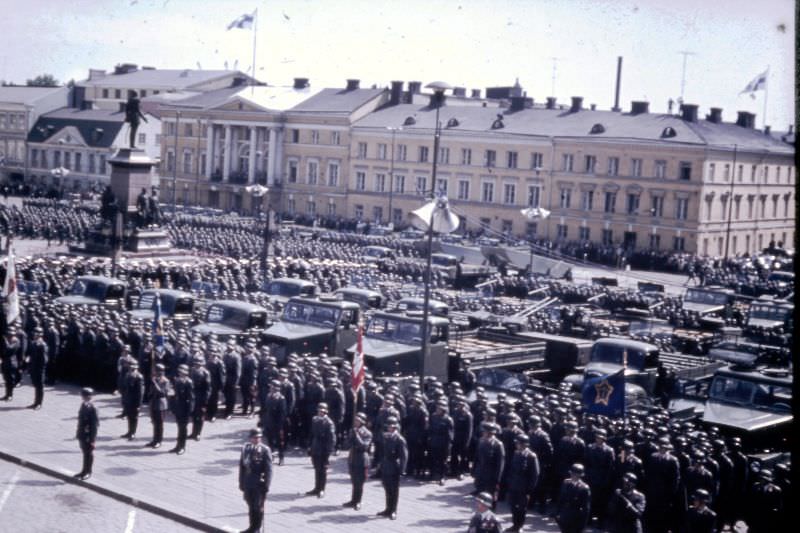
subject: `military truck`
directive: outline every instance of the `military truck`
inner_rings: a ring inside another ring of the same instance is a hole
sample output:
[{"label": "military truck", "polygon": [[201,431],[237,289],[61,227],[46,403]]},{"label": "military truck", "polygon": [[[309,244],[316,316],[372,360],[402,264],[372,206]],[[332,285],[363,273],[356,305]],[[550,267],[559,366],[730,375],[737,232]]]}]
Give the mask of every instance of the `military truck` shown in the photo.
[{"label": "military truck", "polygon": [[443,253],[433,253],[431,256],[431,266],[433,271],[437,271],[441,273],[446,281],[453,284],[456,289],[467,288],[474,288],[477,283],[497,273],[497,268],[490,266],[465,263],[463,260],[459,260],[455,255]]},{"label": "military truck", "polygon": [[221,341],[232,337],[240,341],[253,334],[259,334],[267,328],[267,309],[251,303],[233,300],[218,300],[209,304],[206,310],[205,322],[196,325],[191,328],[191,332],[205,335],[216,334]]},{"label": "military truck", "polygon": [[748,316],[745,328],[745,333],[750,334],[761,333],[781,328],[785,331],[793,331],[793,316],[794,308],[793,304],[787,301],[773,298],[768,296],[762,296],[755,300],[750,304]]},{"label": "military truck", "polygon": [[293,278],[277,278],[266,283],[264,289],[267,293],[271,302],[275,302],[283,306],[291,297],[303,297],[312,298],[318,295],[318,289],[316,285],[310,281]]},{"label": "military truck", "polygon": [[187,321],[192,319],[196,301],[195,297],[193,294],[182,291],[170,289],[146,289],[141,294],[131,310],[128,313],[131,317],[149,321],[154,319],[157,299],[160,298],[161,314],[164,317],[168,317],[180,321]]},{"label": "military truck", "polygon": [[316,300],[300,298],[291,298],[287,303],[279,320],[266,329],[261,336],[263,344],[270,347],[271,354],[277,358],[279,364],[283,365],[290,353],[318,355],[324,353],[332,357],[342,357],[346,349],[356,343],[358,321],[361,310],[357,303],[339,300]]},{"label": "military truck", "polygon": [[124,308],[126,289],[125,282],[117,279],[101,276],[81,276],[75,280],[67,295],[55,299],[57,303],[65,305],[96,306],[101,306],[120,309]]},{"label": "military truck", "polygon": [[354,287],[344,287],[336,290],[332,295],[336,298],[345,301],[354,302],[360,305],[362,310],[375,309],[379,309],[385,305],[386,298],[379,292],[373,290]]}]

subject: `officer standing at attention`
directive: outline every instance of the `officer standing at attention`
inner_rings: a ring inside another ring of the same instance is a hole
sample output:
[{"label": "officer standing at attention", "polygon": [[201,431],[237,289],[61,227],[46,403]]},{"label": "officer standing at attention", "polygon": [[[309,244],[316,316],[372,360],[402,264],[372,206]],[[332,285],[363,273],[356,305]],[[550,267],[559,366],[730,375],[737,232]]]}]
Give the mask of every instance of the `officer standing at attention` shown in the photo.
[{"label": "officer standing at attention", "polygon": [[47,366],[48,356],[48,347],[43,338],[43,329],[40,327],[36,327],[34,333],[34,338],[29,348],[29,356],[28,369],[35,392],[34,403],[28,407],[35,410],[40,410],[43,400],[44,390],[45,370]]},{"label": "officer standing at attention", "polygon": [[499,520],[490,509],[494,503],[493,496],[486,492],[481,492],[475,496],[476,504],[477,508],[471,519],[467,533],[502,533],[503,529]]},{"label": "officer standing at attention", "polygon": [[73,476],[81,480],[86,480],[90,478],[92,473],[93,457],[99,424],[99,418],[97,409],[92,402],[93,390],[90,388],[82,388],[81,393],[83,401],[79,409],[76,435],[83,455],[83,464],[81,472]]},{"label": "officer standing at attention", "polygon": [[510,463],[507,493],[512,515],[512,527],[505,531],[517,533],[522,530],[526,515],[530,495],[534,494],[539,478],[539,465],[537,457],[529,447],[529,436],[524,433],[518,433],[515,438],[516,448]]},{"label": "officer standing at attention", "polygon": [[343,507],[351,507],[356,510],[360,510],[364,483],[367,478],[369,466],[369,448],[372,441],[372,433],[367,429],[366,424],[367,418],[364,412],[359,412],[355,415],[354,422],[354,426],[351,430],[350,437],[350,448],[348,458],[348,468],[352,486],[351,500],[343,504]]},{"label": "officer standing at attention", "polygon": [[224,415],[227,420],[231,419],[234,410],[236,399],[236,389],[241,376],[242,365],[241,358],[236,347],[235,341],[229,341],[229,347],[223,358],[225,370],[225,381],[223,391],[225,402],[225,410]]},{"label": "officer standing at attention", "polygon": [[129,365],[129,369],[125,377],[122,386],[121,392],[123,399],[123,411],[127,419],[128,427],[128,432],[120,437],[130,440],[134,440],[138,425],[139,409],[143,400],[144,390],[144,380],[142,375],[139,371],[139,365],[137,361],[133,360]]},{"label": "officer standing at attention", "polygon": [[2,347],[2,372],[5,388],[5,396],[1,399],[4,401],[10,401],[13,397],[13,391],[15,387],[18,368],[18,353],[20,350],[20,344],[16,334],[16,326],[8,325]]},{"label": "officer standing at attention", "polygon": [[280,381],[272,379],[269,388],[269,393],[264,400],[260,410],[260,424],[262,428],[266,433],[267,441],[272,450],[277,450],[279,459],[279,465],[283,465],[285,444],[285,436],[284,429],[288,413],[288,409],[286,399],[282,393]]},{"label": "officer standing at attention", "polygon": [[185,448],[188,431],[188,424],[193,412],[194,402],[194,391],[192,381],[188,376],[189,372],[188,367],[184,364],[178,365],[178,376],[175,380],[174,388],[175,392],[174,414],[178,428],[178,432],[176,445],[171,451],[179,455],[185,454]]},{"label": "officer standing at attention", "polygon": [[239,475],[239,487],[249,508],[249,527],[242,533],[255,533],[261,530],[263,522],[264,508],[264,503],[270,487],[272,475],[272,458],[270,448],[261,442],[262,433],[260,429],[252,429],[249,434],[250,438],[249,442],[243,446],[240,460]]},{"label": "officer standing at attention", "polygon": [[622,478],[622,487],[615,490],[611,498],[608,516],[610,533],[643,533],[642,519],[646,506],[646,500],[643,494],[635,489],[638,479],[634,472],[626,472]]},{"label": "officer standing at attention", "polygon": [[483,422],[481,426],[483,434],[477,446],[473,473],[475,481],[475,495],[485,491],[495,498],[499,489],[500,479],[504,468],[505,452],[502,442],[495,435],[499,428],[494,422]]},{"label": "officer standing at attention", "polygon": [[329,462],[329,458],[335,447],[335,427],[333,421],[327,416],[328,410],[328,406],[324,401],[317,404],[317,415],[312,419],[311,436],[311,441],[309,451],[315,472],[315,484],[314,488],[306,493],[306,495],[314,495],[321,499],[324,495],[327,478],[327,470]]},{"label": "officer standing at attention", "polygon": [[155,367],[155,376],[151,379],[150,398],[150,416],[153,427],[153,438],[146,446],[154,448],[160,448],[163,438],[164,414],[168,407],[168,397],[171,392],[171,386],[169,380],[164,376],[165,368],[164,364],[158,363]]},{"label": "officer standing at attention", "polygon": [[408,448],[405,439],[398,431],[398,419],[390,416],[386,421],[386,431],[383,436],[383,454],[380,467],[382,483],[385,490],[386,508],[376,515],[386,517],[396,521],[399,496],[400,477],[406,468],[408,457]]},{"label": "officer standing at attention", "polygon": [[444,480],[446,473],[446,462],[449,456],[454,437],[454,423],[447,411],[448,406],[447,401],[444,397],[438,400],[435,413],[430,418],[428,436],[428,450],[430,457],[430,471],[431,479],[440,485],[444,485]]},{"label": "officer standing at attention", "polygon": [[582,464],[576,462],[570,469],[570,477],[565,479],[562,483],[557,505],[556,521],[563,533],[580,533],[587,527],[590,516],[591,495],[589,486],[582,480],[584,473],[584,468]]},{"label": "officer standing at attention", "polygon": [[591,490],[592,498],[592,512],[597,518],[597,528],[604,529],[606,511],[613,486],[613,476],[615,461],[614,450],[606,443],[607,433],[605,429],[601,428],[595,431],[595,442],[588,446],[586,452],[586,460],[587,480]]},{"label": "officer standing at attention", "polygon": [[203,427],[207,405],[209,400],[211,388],[211,375],[204,365],[203,355],[195,354],[192,360],[191,380],[193,385],[194,393],[194,408],[192,414],[192,431],[189,437],[197,441],[200,437]]},{"label": "officer standing at attention", "polygon": [[687,533],[716,533],[717,530],[715,526],[716,520],[716,513],[707,506],[710,496],[709,492],[704,489],[697,489],[693,495],[693,504],[689,509],[687,515]]}]

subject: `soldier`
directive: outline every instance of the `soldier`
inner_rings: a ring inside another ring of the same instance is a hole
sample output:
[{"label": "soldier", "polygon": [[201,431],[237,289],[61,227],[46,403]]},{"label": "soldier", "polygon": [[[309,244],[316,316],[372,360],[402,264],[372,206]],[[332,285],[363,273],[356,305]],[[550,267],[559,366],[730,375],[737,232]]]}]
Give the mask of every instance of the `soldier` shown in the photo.
[{"label": "soldier", "polygon": [[92,473],[93,459],[93,453],[99,427],[99,417],[97,409],[92,402],[93,392],[92,388],[83,388],[81,391],[82,403],[79,410],[76,434],[83,456],[83,464],[81,472],[73,476],[80,480],[86,480],[90,478]]},{"label": "soldier", "polygon": [[578,428],[577,423],[573,420],[569,420],[564,423],[564,436],[557,442],[554,453],[554,466],[556,479],[555,490],[559,491],[555,496],[559,495],[562,482],[569,474],[572,465],[583,461],[585,456],[585,444],[583,440],[576,435]]},{"label": "soldier", "polygon": [[670,522],[674,520],[673,513],[674,503],[677,499],[680,482],[680,466],[678,460],[670,453],[671,445],[667,436],[659,438],[658,451],[651,456],[645,467],[645,493],[648,503],[645,515],[646,530],[657,533],[666,532],[670,527]]},{"label": "soldier", "polygon": [[49,386],[55,385],[56,377],[61,377],[63,370],[63,363],[60,357],[61,348],[60,341],[60,333],[52,318],[46,317],[46,326],[44,332],[44,339],[47,345],[48,351],[48,362],[46,370],[46,377],[45,384]]},{"label": "soldier", "polygon": [[716,513],[707,506],[710,496],[709,492],[704,489],[697,489],[693,494],[693,504],[689,509],[687,515],[687,533],[716,533]]},{"label": "soldier", "polygon": [[150,396],[149,404],[150,406],[150,416],[153,427],[153,438],[146,446],[151,447],[155,449],[160,447],[163,439],[164,414],[168,408],[168,397],[171,396],[171,386],[169,381],[165,376],[165,366],[158,362],[155,366],[155,376],[151,379]]},{"label": "soldier", "polygon": [[431,416],[428,434],[428,451],[430,455],[430,471],[431,479],[437,482],[440,486],[444,485],[444,480],[446,473],[446,461],[450,454],[454,436],[454,422],[447,412],[447,401],[444,397],[437,401],[436,412]]},{"label": "soldier", "polygon": [[625,439],[622,443],[622,448],[615,462],[616,486],[622,487],[624,483],[624,476],[629,473],[633,473],[636,477],[637,481],[642,479],[643,475],[643,464],[640,458],[635,455],[634,448],[634,444],[631,440]]},{"label": "soldier", "polygon": [[207,365],[211,378],[211,387],[208,399],[206,416],[208,421],[215,422],[219,401],[219,395],[223,388],[226,382],[226,369],[224,363],[220,358],[216,347],[210,348],[210,359]]},{"label": "soldier", "polygon": [[258,361],[255,355],[255,342],[252,340],[248,340],[246,351],[241,363],[241,376],[239,382],[240,389],[242,397],[242,414],[251,418],[255,409],[255,400],[257,387],[258,367]]},{"label": "soldier", "polygon": [[454,432],[453,443],[450,462],[451,475],[456,477],[459,481],[463,479],[465,473],[469,473],[469,446],[472,438],[474,418],[469,409],[468,403],[464,399],[459,399],[453,416],[454,426]]},{"label": "soldier", "polygon": [[563,480],[558,500],[556,516],[556,521],[563,533],[580,533],[587,527],[590,516],[591,506],[591,492],[589,486],[583,482],[584,466],[578,462],[570,467],[570,477]]},{"label": "soldier", "polygon": [[244,533],[255,533],[261,530],[263,522],[264,508],[264,503],[270,487],[272,476],[272,461],[271,450],[261,442],[262,433],[260,429],[251,429],[250,434],[250,441],[244,445],[241,454],[239,469],[239,488],[243,493],[249,512],[249,526]]},{"label": "soldier", "polygon": [[702,451],[696,450],[692,457],[690,466],[686,471],[683,481],[686,492],[687,499],[693,498],[699,489],[704,489],[709,494],[709,500],[715,489],[715,482],[712,473],[705,467],[704,463],[706,456]]},{"label": "soldier", "polygon": [[2,374],[4,379],[5,391],[5,396],[1,399],[4,401],[10,401],[13,397],[13,391],[16,385],[16,379],[19,365],[18,358],[18,353],[20,350],[20,344],[16,334],[16,326],[9,325],[3,341],[2,352]]},{"label": "soldier", "polygon": [[486,492],[482,492],[475,496],[476,504],[476,510],[471,519],[467,533],[502,533],[503,529],[500,521],[491,510],[493,503],[493,499],[492,495]]},{"label": "soldier", "polygon": [[382,483],[385,493],[386,509],[376,514],[396,521],[399,493],[400,477],[405,470],[408,457],[408,450],[406,441],[398,431],[398,419],[390,416],[386,421],[386,432],[383,436],[383,454],[380,467]]},{"label": "soldier", "polygon": [[511,508],[512,518],[512,527],[506,531],[518,533],[524,525],[528,503],[529,496],[534,493],[539,480],[540,473],[538,459],[533,451],[529,447],[529,436],[524,433],[518,433],[515,438],[516,448],[510,462],[509,476],[507,482],[508,501]]},{"label": "soldier", "polygon": [[182,364],[178,366],[178,376],[175,380],[174,387],[175,392],[174,405],[174,413],[178,429],[176,445],[171,451],[179,455],[185,454],[185,448],[188,431],[188,424],[194,409],[194,393],[192,381],[188,376],[189,370],[186,365]]},{"label": "soldier", "polygon": [[116,389],[120,394],[120,401],[122,410],[118,416],[120,419],[125,418],[126,393],[125,388],[125,382],[127,374],[130,370],[130,366],[135,360],[128,350],[123,350],[122,356],[116,361],[117,371],[117,380]]},{"label": "soldier", "polygon": [[597,519],[597,527],[603,530],[605,522],[605,516],[614,481],[613,477],[615,458],[613,449],[606,443],[607,433],[605,429],[600,428],[595,431],[595,442],[589,445],[586,454],[586,465],[587,481],[590,487],[592,496],[592,510]]},{"label": "soldier", "polygon": [[241,358],[236,347],[235,341],[231,340],[228,344],[228,349],[223,357],[223,361],[225,369],[225,379],[223,393],[225,400],[225,409],[224,416],[226,420],[231,420],[236,401],[236,388],[239,382],[241,375],[242,365]]},{"label": "soldier", "polygon": [[375,419],[372,430],[373,431],[374,453],[372,460],[373,464],[376,468],[376,473],[372,476],[375,478],[380,478],[380,468],[383,450],[383,435],[385,434],[386,422],[389,418],[394,418],[400,421],[400,413],[394,406],[394,394],[387,393],[383,398],[383,403]]},{"label": "soldier", "polygon": [[281,383],[277,380],[272,380],[269,389],[269,393],[264,400],[260,410],[260,422],[261,426],[266,433],[268,442],[272,449],[278,450],[279,465],[283,465],[285,444],[285,436],[284,431],[287,413],[288,409],[286,400],[281,391]]},{"label": "soldier", "polygon": [[429,425],[429,413],[422,400],[422,395],[418,393],[412,398],[403,423],[403,433],[409,447],[409,457],[406,474],[417,477],[421,477],[424,472],[425,466],[425,454],[426,438]]},{"label": "soldier", "polygon": [[337,436],[340,435],[340,429],[344,421],[345,409],[345,396],[340,382],[334,376],[325,380],[325,386],[324,401],[328,404],[329,410],[329,416],[334,424],[337,437],[335,450],[338,450],[340,443]]},{"label": "soldier", "polygon": [[753,487],[752,493],[747,503],[750,516],[747,517],[748,532],[757,533],[767,533],[781,530],[783,523],[783,496],[781,488],[773,482],[773,474],[771,470],[763,469],[758,472],[758,481]]},{"label": "soldier", "polygon": [[143,400],[144,390],[144,379],[142,375],[139,371],[139,363],[135,360],[130,363],[121,391],[124,400],[123,405],[123,411],[127,419],[128,429],[127,433],[121,435],[121,438],[126,438],[130,441],[134,439],[138,425],[139,409]]},{"label": "soldier", "polygon": [[48,358],[48,348],[43,339],[43,329],[37,326],[34,331],[34,338],[29,348],[29,358],[28,369],[35,392],[34,402],[28,407],[35,410],[41,409],[44,393],[45,370],[47,366]]},{"label": "soldier", "polygon": [[202,432],[207,407],[210,396],[211,386],[211,375],[204,365],[203,355],[197,354],[192,358],[192,367],[191,376],[194,392],[194,408],[192,414],[192,431],[189,437],[198,441]]},{"label": "soldier", "polygon": [[549,483],[552,483],[552,462],[553,448],[551,443],[549,434],[541,428],[541,418],[535,415],[528,418],[529,430],[528,435],[531,449],[536,455],[539,463],[540,471],[539,481],[529,502],[530,508],[535,504],[539,504],[539,512],[543,514],[546,512],[547,499]]},{"label": "soldier", "polygon": [[481,427],[482,435],[477,447],[473,470],[473,474],[475,481],[475,495],[484,492],[490,493],[495,503],[500,487],[500,480],[504,468],[505,452],[502,443],[495,436],[499,428],[494,422],[484,422]]},{"label": "soldier", "polygon": [[306,495],[314,495],[320,498],[324,497],[324,493],[327,479],[327,470],[330,456],[334,449],[335,445],[335,428],[333,422],[327,415],[328,411],[328,405],[324,402],[320,402],[317,406],[317,414],[312,421],[311,432],[311,440],[309,451],[315,472],[315,484],[314,488],[306,493]]},{"label": "soldier", "polygon": [[355,414],[354,422],[354,426],[351,430],[350,435],[350,448],[348,458],[348,468],[352,486],[351,499],[343,504],[343,507],[351,507],[356,510],[360,510],[364,484],[367,477],[369,466],[369,450],[372,439],[372,433],[367,429],[366,424],[367,418],[364,412],[359,412]]},{"label": "soldier", "polygon": [[642,519],[646,506],[646,501],[644,495],[635,489],[638,479],[635,473],[627,472],[622,477],[622,487],[615,490],[612,496],[608,511],[609,529],[610,533],[642,533]]}]

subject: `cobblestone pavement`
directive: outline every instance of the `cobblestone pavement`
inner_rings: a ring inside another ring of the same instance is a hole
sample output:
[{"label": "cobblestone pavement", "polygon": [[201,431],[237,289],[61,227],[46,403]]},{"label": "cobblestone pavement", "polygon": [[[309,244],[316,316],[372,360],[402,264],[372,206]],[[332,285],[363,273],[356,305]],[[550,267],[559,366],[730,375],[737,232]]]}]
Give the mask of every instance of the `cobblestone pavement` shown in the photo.
[{"label": "cobblestone pavement", "polygon": [[[131,442],[118,437],[126,431],[125,421],[115,418],[120,412],[119,397],[101,393],[96,399],[101,421],[93,476],[87,483],[97,487],[186,516],[222,530],[239,530],[247,526],[247,510],[238,488],[238,456],[248,430],[255,425],[255,420],[239,417],[206,425],[200,442],[189,441],[186,455],[177,456],[167,451],[174,445],[175,425],[169,420],[164,444],[158,451],[143,447],[152,434],[149,420],[143,411],[137,438]],[[321,499],[304,495],[313,485],[313,470],[306,455],[296,450],[287,455],[284,466],[275,466],[273,482],[266,506],[266,524],[269,531],[288,531],[299,526],[306,532],[351,532],[354,526],[363,531],[399,532],[418,531],[465,531],[474,506],[468,494],[473,488],[470,480],[449,480],[444,487],[407,480],[402,483],[398,520],[392,521],[374,516],[384,508],[383,491],[378,480],[367,481],[361,512],[340,507],[350,496],[350,484],[346,473],[345,454],[333,457],[326,495]],[[33,411],[24,408],[31,403],[33,392],[26,379],[23,386],[16,389],[12,402],[0,404],[0,452],[69,475],[80,470],[81,455],[74,437],[77,411],[80,403],[77,387],[65,385],[46,388],[43,410]],[[107,515],[65,531],[104,532],[116,530],[108,525],[117,516],[125,517],[127,505],[106,497],[108,503],[99,505]],[[81,485],[68,484],[63,490],[87,501],[104,498]],[[528,530],[558,531],[550,520],[534,515],[527,518]],[[0,484],[12,477],[15,469],[21,469],[20,479],[30,478],[25,468],[1,462]],[[43,526],[52,526],[56,532],[62,523],[60,514],[47,512],[43,517]],[[498,510],[507,525],[511,525],[507,504],[499,504]],[[67,503],[74,496],[65,496]]]}]

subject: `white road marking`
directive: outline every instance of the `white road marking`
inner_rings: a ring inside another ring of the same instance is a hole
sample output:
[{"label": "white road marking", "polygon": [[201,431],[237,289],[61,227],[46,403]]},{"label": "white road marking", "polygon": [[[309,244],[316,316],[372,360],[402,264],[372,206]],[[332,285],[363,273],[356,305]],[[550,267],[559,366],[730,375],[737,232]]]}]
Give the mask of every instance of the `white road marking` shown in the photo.
[{"label": "white road marking", "polygon": [[19,471],[16,471],[9,481],[5,490],[0,498],[0,512],[1,512],[16,484],[20,476]]},{"label": "white road marking", "polygon": [[127,525],[126,523],[125,533],[133,533],[134,529],[135,522],[136,510],[135,509],[131,509],[128,514]]}]

